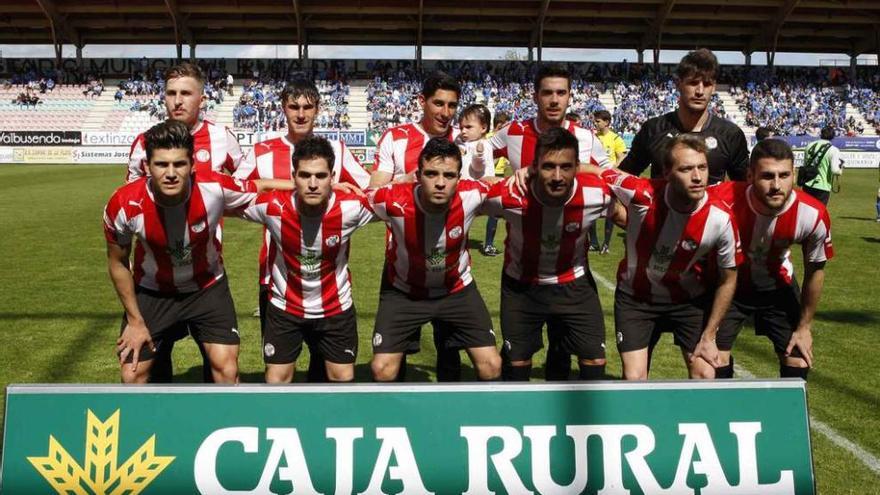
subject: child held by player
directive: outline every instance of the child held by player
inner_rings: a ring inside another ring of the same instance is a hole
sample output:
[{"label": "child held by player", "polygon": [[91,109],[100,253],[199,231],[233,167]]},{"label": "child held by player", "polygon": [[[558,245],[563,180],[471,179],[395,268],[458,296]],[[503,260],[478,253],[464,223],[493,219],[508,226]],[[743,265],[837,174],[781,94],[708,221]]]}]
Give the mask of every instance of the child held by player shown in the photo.
[{"label": "child held by player", "polygon": [[460,134],[455,140],[462,153],[462,161],[461,178],[477,180],[485,176],[488,168],[490,174],[494,176],[494,165],[492,147],[486,138],[491,121],[491,113],[485,105],[475,104],[465,108],[460,115],[459,120]]}]

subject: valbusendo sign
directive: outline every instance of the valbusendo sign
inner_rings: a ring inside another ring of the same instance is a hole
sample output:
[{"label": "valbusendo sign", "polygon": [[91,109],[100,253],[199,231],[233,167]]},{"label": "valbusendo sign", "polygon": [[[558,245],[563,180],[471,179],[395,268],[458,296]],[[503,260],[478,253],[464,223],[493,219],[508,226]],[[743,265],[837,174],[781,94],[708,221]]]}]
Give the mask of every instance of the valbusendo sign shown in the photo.
[{"label": "valbusendo sign", "polygon": [[67,386],[9,386],[2,470],[3,494],[59,493],[128,494],[150,493],[253,494],[503,493],[578,494],[813,494],[814,485],[804,383],[799,381],[748,381],[719,383],[691,382],[614,383],[549,385],[302,386],[178,387]]}]

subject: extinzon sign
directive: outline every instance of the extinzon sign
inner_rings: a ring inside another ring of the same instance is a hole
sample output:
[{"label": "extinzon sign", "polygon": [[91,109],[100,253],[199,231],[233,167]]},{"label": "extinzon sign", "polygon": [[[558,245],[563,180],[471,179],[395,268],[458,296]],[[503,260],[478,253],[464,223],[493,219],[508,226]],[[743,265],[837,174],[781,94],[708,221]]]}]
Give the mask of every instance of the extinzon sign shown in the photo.
[{"label": "extinzon sign", "polygon": [[55,493],[348,494],[488,494],[492,493],[593,494],[807,495],[815,492],[805,388],[801,380],[563,384],[513,384],[288,386],[186,387],[54,385],[8,386],[0,492],[7,494]]}]

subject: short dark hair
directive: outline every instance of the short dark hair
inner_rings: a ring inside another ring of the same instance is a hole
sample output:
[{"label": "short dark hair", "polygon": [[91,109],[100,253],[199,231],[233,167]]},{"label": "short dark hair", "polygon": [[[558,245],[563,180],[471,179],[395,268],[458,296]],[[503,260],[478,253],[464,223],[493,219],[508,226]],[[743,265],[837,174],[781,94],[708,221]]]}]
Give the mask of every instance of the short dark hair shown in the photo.
[{"label": "short dark hair", "polygon": [[550,151],[574,150],[576,156],[579,156],[579,142],[575,136],[567,130],[561,127],[553,127],[540,134],[536,142],[533,166],[537,166],[541,156]]},{"label": "short dark hair", "polygon": [[467,117],[476,117],[480,123],[488,129],[491,122],[491,113],[485,105],[479,104],[472,104],[465,108],[460,115],[460,121]]},{"label": "short dark hair", "polygon": [[458,164],[458,169],[460,172],[462,165],[462,161],[461,152],[455,144],[447,139],[442,137],[436,137],[430,139],[419,155],[418,162],[418,170],[421,172],[425,163],[438,158],[455,158]]},{"label": "short dark hair", "polygon": [[596,110],[593,114],[594,118],[606,121],[610,123],[612,121],[612,117],[610,112],[607,110],[604,109],[600,110]]},{"label": "short dark hair", "polygon": [[821,129],[820,134],[821,139],[827,140],[831,140],[835,138],[836,134],[834,127],[830,126],[826,126]]},{"label": "short dark hair", "polygon": [[768,138],[773,136],[777,133],[775,129],[771,127],[765,126],[761,126],[756,129],[756,140],[761,141]]},{"label": "short dark hair", "polygon": [[780,139],[766,139],[758,142],[752,150],[749,159],[749,167],[753,170],[756,166],[758,161],[765,158],[770,158],[781,161],[784,160],[789,160],[793,166],[794,162],[794,155],[790,146],[787,142]]},{"label": "short dark hair", "polygon": [[197,80],[202,87],[204,87],[205,81],[204,73],[198,65],[188,62],[182,62],[167,69],[164,74],[166,82],[171,79],[183,77],[191,77]]},{"label": "short dark hair", "polygon": [[444,72],[436,71],[427,76],[423,82],[421,93],[424,98],[429,98],[435,94],[438,90],[454,91],[458,98],[461,94],[461,87],[457,80],[453,78]]},{"label": "short dark hair", "polygon": [[296,78],[286,83],[280,95],[280,101],[282,106],[286,105],[289,100],[295,100],[301,97],[305,97],[307,101],[316,105],[320,105],[320,96],[317,88],[313,81],[303,78]]},{"label": "short dark hair", "polygon": [[295,145],[292,157],[292,167],[295,172],[298,168],[300,161],[306,159],[323,158],[326,162],[329,170],[332,171],[335,160],[335,154],[332,146],[328,140],[320,136],[313,135],[305,138]]},{"label": "short dark hair", "polygon": [[539,90],[543,79],[553,77],[565,78],[568,82],[568,88],[571,89],[571,74],[568,69],[561,65],[552,64],[550,65],[542,65],[538,70],[535,76],[534,83],[534,90],[536,94]]},{"label": "short dark hair", "polygon": [[144,133],[145,150],[148,163],[151,159],[155,150],[160,149],[187,149],[187,155],[191,162],[194,152],[194,141],[189,129],[183,122],[172,120],[168,120],[155,125]]},{"label": "short dark hair", "polygon": [[501,125],[505,124],[510,121],[510,115],[504,112],[496,112],[493,118],[493,128]]},{"label": "short dark hair", "polygon": [[678,146],[682,146],[706,155],[709,150],[704,140],[699,134],[693,133],[682,133],[672,138],[667,144],[665,148],[663,162],[663,171],[666,172],[672,168],[673,156],[673,150]]},{"label": "short dark hair", "polygon": [[677,67],[675,72],[676,78],[680,81],[690,77],[697,76],[710,81],[715,81],[718,71],[719,64],[717,58],[711,50],[705,48],[702,48],[691,51],[682,58]]}]

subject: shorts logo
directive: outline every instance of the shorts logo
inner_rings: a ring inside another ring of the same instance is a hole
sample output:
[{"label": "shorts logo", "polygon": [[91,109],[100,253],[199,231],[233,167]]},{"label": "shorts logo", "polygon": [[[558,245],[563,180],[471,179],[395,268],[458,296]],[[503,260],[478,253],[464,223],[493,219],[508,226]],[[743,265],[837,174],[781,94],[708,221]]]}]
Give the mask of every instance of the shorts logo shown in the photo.
[{"label": "shorts logo", "polygon": [[617,338],[617,343],[620,344],[623,342],[624,337],[622,333],[623,332],[617,332],[616,336]]},{"label": "shorts logo", "polygon": [[490,327],[489,332],[493,337],[496,337],[496,332],[495,334],[494,329],[491,329]]},{"label": "shorts logo", "polygon": [[456,226],[449,231],[449,237],[452,239],[457,239],[461,237],[463,230],[460,226]]},{"label": "shorts logo", "polygon": [[353,356],[355,356],[355,354],[353,350],[349,349],[344,349],[344,351],[342,352],[349,354]]},{"label": "shorts logo", "polygon": [[686,239],[681,242],[681,248],[686,251],[693,251],[697,249],[698,245],[696,242],[690,239]]},{"label": "shorts logo", "polygon": [[263,350],[264,354],[266,357],[270,357],[274,356],[275,352],[275,348],[273,344],[267,342],[264,346]]},{"label": "shorts logo", "polygon": [[504,340],[503,345],[506,350],[509,351],[511,350],[512,346],[509,340]]},{"label": "shorts logo", "polygon": [[231,327],[231,332],[235,334],[235,335],[239,335],[239,332],[237,328],[233,327],[232,329]]},{"label": "shorts logo", "polygon": [[713,149],[717,148],[718,144],[717,139],[714,137],[710,136],[706,138],[705,137],[705,142],[708,149]]},{"label": "shorts logo", "polygon": [[377,347],[381,345],[383,340],[382,336],[378,333],[374,333],[373,340],[372,338],[372,343],[374,347]]},{"label": "shorts logo", "polygon": [[564,228],[567,233],[573,233],[580,229],[580,224],[575,222],[571,222],[567,224],[566,224]]},{"label": "shorts logo", "polygon": [[200,233],[204,231],[206,227],[206,223],[205,221],[201,221],[191,226],[191,230],[195,233]]},{"label": "shorts logo", "polygon": [[341,238],[337,235],[330,235],[325,241],[325,245],[328,247],[332,247],[336,246],[339,242]]},{"label": "shorts logo", "polygon": [[211,156],[210,152],[209,151],[205,149],[200,149],[202,150],[197,151],[195,155],[196,160],[202,162],[206,162],[210,160]]}]

